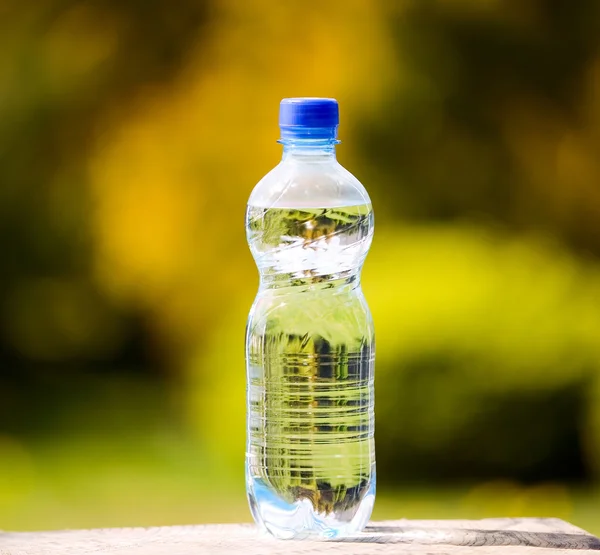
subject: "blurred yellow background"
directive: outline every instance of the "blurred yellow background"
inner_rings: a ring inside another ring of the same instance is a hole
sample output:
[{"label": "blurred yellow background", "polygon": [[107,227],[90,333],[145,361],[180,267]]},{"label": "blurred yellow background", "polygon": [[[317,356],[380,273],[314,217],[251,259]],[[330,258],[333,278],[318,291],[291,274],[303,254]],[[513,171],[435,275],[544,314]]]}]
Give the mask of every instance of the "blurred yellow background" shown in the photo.
[{"label": "blurred yellow background", "polygon": [[285,96],[332,96],[341,103],[339,160],[362,180],[372,196],[377,223],[374,243],[362,277],[377,329],[376,385],[378,494],[374,518],[474,518],[490,516],[557,516],[600,534],[600,4],[592,0],[569,3],[552,0],[328,0],[323,2],[244,0],[37,0],[33,2],[6,0],[0,10],[0,528],[13,530],[248,521],[243,474],[245,426],[244,326],[258,283],[243,227],[245,204],[253,185],[279,160],[277,104]]}]

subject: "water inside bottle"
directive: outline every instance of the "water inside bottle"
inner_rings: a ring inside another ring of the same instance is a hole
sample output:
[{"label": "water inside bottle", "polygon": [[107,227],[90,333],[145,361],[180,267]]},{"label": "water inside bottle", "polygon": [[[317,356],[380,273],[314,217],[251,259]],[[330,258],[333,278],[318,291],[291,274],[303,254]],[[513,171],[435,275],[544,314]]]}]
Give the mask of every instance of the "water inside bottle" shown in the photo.
[{"label": "water inside bottle", "polygon": [[360,271],[372,239],[373,218],[370,204],[343,207],[305,208],[268,208],[249,206],[247,213],[248,240],[261,274],[261,286],[249,319],[247,333],[248,409],[247,478],[251,507],[257,520],[278,537],[299,537],[316,534],[330,538],[360,530],[368,520],[374,500],[375,476],[373,393],[374,338],[371,317],[360,287]]}]

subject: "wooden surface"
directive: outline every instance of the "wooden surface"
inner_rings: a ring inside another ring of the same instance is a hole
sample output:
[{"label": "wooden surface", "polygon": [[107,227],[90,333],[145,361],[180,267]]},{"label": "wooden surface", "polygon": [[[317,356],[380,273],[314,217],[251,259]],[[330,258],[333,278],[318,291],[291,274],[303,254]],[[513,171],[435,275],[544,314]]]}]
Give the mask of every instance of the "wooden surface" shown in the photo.
[{"label": "wooden surface", "polygon": [[600,540],[577,527],[557,519],[488,519],[477,521],[452,520],[442,521],[401,521],[372,522],[362,534],[339,541],[279,541],[262,534],[253,525],[218,525],[67,531],[28,533],[0,532],[0,555],[192,555],[217,555],[229,553],[242,553],[246,555],[309,555],[318,553],[359,554],[395,554],[450,555],[467,553],[478,555],[515,553],[542,555],[578,553],[600,551]]}]

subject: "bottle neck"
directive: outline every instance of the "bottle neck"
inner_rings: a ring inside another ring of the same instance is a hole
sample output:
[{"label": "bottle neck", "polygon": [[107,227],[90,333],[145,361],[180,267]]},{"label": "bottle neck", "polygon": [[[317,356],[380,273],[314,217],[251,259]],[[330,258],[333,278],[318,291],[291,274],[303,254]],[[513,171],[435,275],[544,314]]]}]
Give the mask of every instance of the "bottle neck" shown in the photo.
[{"label": "bottle neck", "polygon": [[317,159],[336,159],[336,145],[340,142],[336,139],[295,139],[286,138],[278,141],[283,145],[283,153],[282,160],[297,158],[306,159],[304,158]]}]

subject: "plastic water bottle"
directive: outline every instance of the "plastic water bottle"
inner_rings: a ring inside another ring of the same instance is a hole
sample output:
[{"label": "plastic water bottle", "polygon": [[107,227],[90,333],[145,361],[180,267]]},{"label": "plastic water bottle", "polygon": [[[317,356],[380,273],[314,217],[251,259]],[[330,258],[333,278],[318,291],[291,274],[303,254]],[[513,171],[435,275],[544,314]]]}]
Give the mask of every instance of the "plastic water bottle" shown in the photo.
[{"label": "plastic water bottle", "polygon": [[280,163],[257,184],[249,199],[246,218],[247,238],[260,273],[260,287],[248,319],[246,341],[247,387],[247,440],[246,475],[249,503],[255,521],[277,538],[343,537],[361,530],[369,520],[375,496],[374,405],[374,331],[371,315],[361,289],[360,273],[373,237],[373,215],[369,196],[360,182],[337,162],[335,152],[339,119],[338,104],[334,99],[294,98],[281,101],[279,121],[284,154]]}]

